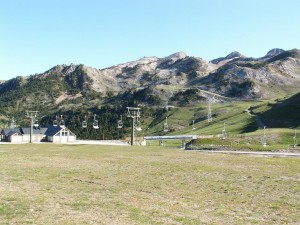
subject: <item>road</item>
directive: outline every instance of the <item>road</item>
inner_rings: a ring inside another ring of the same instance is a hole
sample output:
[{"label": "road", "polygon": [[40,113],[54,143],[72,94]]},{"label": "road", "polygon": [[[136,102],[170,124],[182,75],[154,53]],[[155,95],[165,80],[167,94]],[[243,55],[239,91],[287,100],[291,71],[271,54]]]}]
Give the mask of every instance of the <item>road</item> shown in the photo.
[{"label": "road", "polygon": [[300,152],[263,152],[245,151],[236,151],[218,150],[188,150],[191,151],[195,151],[211,153],[231,154],[242,155],[247,155],[260,156],[277,157],[285,157],[300,158]]}]

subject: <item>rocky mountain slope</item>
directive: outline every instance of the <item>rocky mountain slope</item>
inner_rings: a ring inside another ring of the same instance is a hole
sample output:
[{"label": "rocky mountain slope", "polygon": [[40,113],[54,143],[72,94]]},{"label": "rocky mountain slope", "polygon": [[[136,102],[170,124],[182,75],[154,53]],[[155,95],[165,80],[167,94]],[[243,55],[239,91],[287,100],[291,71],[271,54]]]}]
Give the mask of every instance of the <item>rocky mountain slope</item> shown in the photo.
[{"label": "rocky mountain slope", "polygon": [[[263,57],[257,59],[247,57],[237,52],[230,53],[228,56],[213,60],[209,62],[197,57],[192,57],[188,56],[184,53],[176,53],[164,58],[150,57],[146,57],[139,60],[118,65],[108,68],[99,70],[97,69],[83,66],[82,69],[91,81],[91,90],[104,93],[109,92],[120,92],[130,89],[138,89],[148,87],[156,87],[160,85],[187,88],[198,86],[202,89],[226,96],[230,97],[247,98],[251,99],[256,98],[270,98],[282,93],[293,91],[299,87],[300,79],[300,55],[299,50],[294,50],[286,51],[279,49],[273,49]],[[76,68],[75,64],[68,67],[61,67],[62,74],[67,75],[71,73]]]},{"label": "rocky mountain slope", "polygon": [[179,52],[164,58],[152,57],[145,57],[138,60],[102,69],[91,68],[84,65],[58,65],[41,74],[37,74],[26,77],[17,77],[0,84],[0,97],[1,105],[0,114],[20,114],[27,109],[52,112],[69,109],[73,107],[81,108],[98,107],[110,103],[121,105],[140,104],[162,106],[170,104],[175,105],[183,105],[192,104],[197,101],[206,101],[205,97],[210,92],[227,97],[239,99],[265,99],[299,92],[300,80],[300,51],[296,49],[285,51],[281,49],[273,49],[261,58],[255,58],[247,57],[235,51],[226,56],[208,62],[198,57],[189,56],[185,53]]}]

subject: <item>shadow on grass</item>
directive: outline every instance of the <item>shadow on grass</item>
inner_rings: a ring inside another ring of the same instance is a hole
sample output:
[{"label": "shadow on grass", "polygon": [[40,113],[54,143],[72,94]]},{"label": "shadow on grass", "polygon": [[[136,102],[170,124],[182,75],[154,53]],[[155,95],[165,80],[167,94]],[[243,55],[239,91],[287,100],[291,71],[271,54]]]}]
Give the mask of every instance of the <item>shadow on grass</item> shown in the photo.
[{"label": "shadow on grass", "polygon": [[260,116],[262,119],[266,124],[266,126],[274,128],[296,128],[300,126],[300,93],[298,93],[287,99],[280,101],[275,102],[277,103],[271,104],[269,102],[270,109],[262,113]]}]

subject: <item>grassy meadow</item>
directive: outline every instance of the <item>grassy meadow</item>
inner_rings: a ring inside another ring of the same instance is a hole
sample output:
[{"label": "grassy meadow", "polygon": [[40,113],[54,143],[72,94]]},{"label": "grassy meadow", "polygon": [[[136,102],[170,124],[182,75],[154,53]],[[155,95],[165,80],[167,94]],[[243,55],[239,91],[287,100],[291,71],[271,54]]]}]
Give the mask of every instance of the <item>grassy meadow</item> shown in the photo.
[{"label": "grassy meadow", "polygon": [[279,158],[235,155],[215,154],[156,147],[148,147],[77,145],[32,144],[21,145],[0,145],[0,224],[244,224],[299,224],[300,218],[300,158]]}]

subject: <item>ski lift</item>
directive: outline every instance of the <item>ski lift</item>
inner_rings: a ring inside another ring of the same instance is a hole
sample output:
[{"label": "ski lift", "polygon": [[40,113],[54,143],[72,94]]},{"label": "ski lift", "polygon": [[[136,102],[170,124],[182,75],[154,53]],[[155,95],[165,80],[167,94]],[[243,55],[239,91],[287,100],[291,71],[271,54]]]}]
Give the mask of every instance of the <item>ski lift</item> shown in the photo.
[{"label": "ski lift", "polygon": [[135,128],[137,131],[141,131],[142,130],[141,125],[141,123],[138,117],[136,119]]},{"label": "ski lift", "polygon": [[62,118],[62,114],[61,117],[61,121],[60,119],[59,125],[61,128],[65,128],[65,122]]},{"label": "ski lift", "polygon": [[169,130],[167,121],[167,117],[166,116],[166,121],[163,126],[163,130],[164,132],[168,132]]},{"label": "ski lift", "polygon": [[56,126],[54,127],[58,126],[58,120],[57,115],[55,119],[53,122],[53,126]]},{"label": "ski lift", "polygon": [[87,128],[87,124],[86,117],[85,115],[85,119],[82,123],[82,128]]},{"label": "ski lift", "polygon": [[98,120],[96,120],[96,114],[94,114],[94,118],[93,127],[95,129],[99,129]]},{"label": "ski lift", "polygon": [[121,119],[119,120],[118,121],[117,129],[118,127],[119,129],[123,127],[122,116],[121,114]]}]

